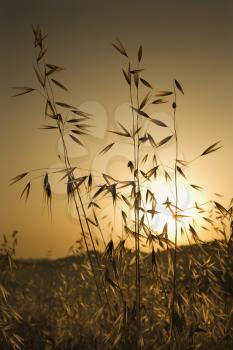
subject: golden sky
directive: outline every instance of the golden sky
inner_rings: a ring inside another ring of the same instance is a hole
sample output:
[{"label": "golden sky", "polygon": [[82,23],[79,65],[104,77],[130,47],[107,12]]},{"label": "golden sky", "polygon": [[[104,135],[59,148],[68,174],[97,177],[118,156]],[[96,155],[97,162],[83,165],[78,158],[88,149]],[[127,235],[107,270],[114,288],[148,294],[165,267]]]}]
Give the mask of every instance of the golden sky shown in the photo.
[{"label": "golden sky", "polygon": [[[19,200],[22,184],[9,187],[9,179],[27,170],[55,166],[60,162],[57,156],[59,145],[57,136],[38,128],[44,123],[43,106],[40,97],[35,94],[13,99],[11,86],[35,86],[32,66],[34,54],[31,26],[39,24],[48,34],[48,57],[51,62],[66,68],[58,78],[68,87],[72,94],[58,93],[57,97],[95,114],[95,137],[89,137],[88,154],[83,154],[81,160],[77,157],[74,149],[74,161],[82,162],[83,166],[97,171],[105,161],[97,158],[98,152],[111,141],[111,136],[102,131],[111,128],[123,117],[125,104],[129,102],[127,86],[124,81],[121,70],[124,60],[112,49],[111,44],[117,37],[121,39],[132,57],[136,56],[140,43],[143,47],[143,58],[144,78],[150,81],[155,90],[171,90],[174,77],[181,82],[185,92],[185,96],[179,96],[178,105],[178,129],[181,155],[188,160],[194,158],[215,141],[222,140],[222,148],[217,152],[197,161],[188,172],[190,181],[205,188],[204,199],[214,198],[215,191],[224,195],[222,203],[227,204],[232,196],[233,161],[232,157],[233,141],[233,95],[233,48],[232,44],[233,32],[233,7],[231,1],[149,1],[54,1],[14,1],[1,1],[0,25],[1,47],[0,83],[1,121],[0,135],[1,179],[0,225],[1,233],[10,234],[14,228],[19,231],[18,256],[29,257],[44,257],[51,248],[53,257],[66,255],[69,248],[78,237],[77,225],[68,212],[66,201],[57,188],[53,203],[53,221],[49,219],[47,210],[43,208],[41,182],[36,182],[27,204]],[[115,152],[113,161],[104,165],[112,173],[116,172],[118,162],[122,161]],[[158,111],[169,122],[169,113],[161,107]]]}]

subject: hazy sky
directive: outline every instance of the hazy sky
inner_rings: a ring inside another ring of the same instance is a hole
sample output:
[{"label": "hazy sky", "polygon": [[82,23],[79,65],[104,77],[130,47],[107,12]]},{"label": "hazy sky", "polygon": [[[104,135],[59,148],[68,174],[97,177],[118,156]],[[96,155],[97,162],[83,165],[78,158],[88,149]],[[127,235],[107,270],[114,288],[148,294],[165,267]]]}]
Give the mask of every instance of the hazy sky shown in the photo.
[{"label": "hazy sky", "polygon": [[208,199],[215,191],[224,195],[223,204],[228,202],[232,196],[233,161],[232,157],[233,141],[233,67],[233,8],[232,1],[195,0],[171,1],[81,1],[77,0],[5,1],[1,0],[0,21],[1,52],[0,81],[1,124],[0,133],[1,146],[0,150],[1,172],[0,233],[10,234],[14,228],[19,231],[18,256],[45,256],[48,250],[52,249],[54,257],[67,254],[68,248],[78,236],[77,226],[67,213],[65,200],[55,196],[53,208],[53,222],[49,220],[47,213],[42,204],[41,182],[36,184],[27,204],[19,200],[22,183],[9,188],[9,179],[26,170],[52,166],[58,163],[57,152],[57,138],[38,128],[44,123],[43,106],[40,98],[34,95],[13,99],[11,86],[35,86],[32,68],[34,53],[31,26],[39,24],[48,34],[48,57],[51,62],[66,68],[59,77],[69,88],[72,94],[65,98],[69,103],[86,107],[91,110],[96,109],[96,138],[91,139],[91,146],[88,153],[83,158],[87,165],[89,160],[98,167],[98,161],[93,160],[110,138],[101,132],[104,128],[108,128],[119,115],[123,104],[128,102],[127,87],[122,77],[121,68],[124,61],[113,49],[110,44],[116,37],[121,38],[131,55],[135,55],[139,45],[143,44],[143,64],[146,69],[145,76],[157,90],[171,89],[173,77],[180,81],[185,91],[185,96],[179,99],[178,128],[182,153],[185,159],[192,159],[210,145],[221,139],[223,148],[216,153],[195,163],[189,173],[193,182],[206,188]]}]

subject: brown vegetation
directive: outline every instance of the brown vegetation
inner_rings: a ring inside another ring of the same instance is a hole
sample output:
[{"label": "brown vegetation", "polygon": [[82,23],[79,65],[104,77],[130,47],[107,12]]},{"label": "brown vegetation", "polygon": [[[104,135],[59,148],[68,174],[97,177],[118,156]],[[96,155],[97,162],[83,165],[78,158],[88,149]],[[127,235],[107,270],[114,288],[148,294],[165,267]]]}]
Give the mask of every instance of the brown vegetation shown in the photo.
[{"label": "brown vegetation", "polygon": [[[41,169],[38,176],[43,177],[43,191],[50,213],[52,205],[53,190],[50,181],[50,173],[61,173],[61,180],[67,184],[67,198],[74,204],[78,221],[78,232],[81,238],[73,248],[74,253],[82,254],[82,258],[68,265],[65,271],[62,262],[46,264],[57,277],[47,281],[34,275],[22,285],[19,277],[22,266],[6,283],[20,283],[12,298],[12,303],[22,317],[20,323],[13,321],[16,334],[23,338],[25,349],[84,349],[230,349],[232,345],[232,244],[232,201],[227,209],[215,201],[209,213],[199,203],[195,203],[195,209],[207,221],[210,230],[216,229],[223,238],[211,245],[204,245],[199,237],[194,223],[189,225],[189,233],[183,225],[184,213],[179,207],[178,176],[186,179],[185,168],[194,161],[215,151],[220,147],[218,142],[208,147],[194,160],[189,162],[179,159],[179,140],[177,132],[177,104],[178,94],[183,95],[184,91],[178,80],[174,79],[172,89],[165,91],[154,91],[152,84],[143,77],[144,71],[140,66],[143,53],[141,45],[138,52],[135,66],[120,40],[112,45],[127,61],[127,68],[122,71],[129,89],[132,128],[129,130],[119,122],[119,129],[110,131],[121,140],[126,138],[133,146],[133,157],[126,165],[130,171],[128,180],[115,179],[109,174],[101,174],[103,182],[99,183],[91,172],[84,171],[81,177],[76,175],[80,167],[71,163],[64,136],[68,135],[76,144],[83,145],[82,139],[89,130],[91,115],[74,106],[56,100],[55,88],[67,91],[66,87],[53,76],[63,69],[46,61],[45,36],[39,27],[33,29],[36,58],[34,69],[39,88],[19,87],[16,96],[37,92],[41,94],[45,107],[45,118],[50,122],[42,127],[47,130],[56,130],[62,140],[64,168],[55,170]],[[145,199],[142,194],[142,186],[157,179],[158,170],[162,173],[166,181],[174,185],[174,194],[164,204],[172,213],[175,224],[175,237],[174,244],[169,238],[168,225],[164,225],[162,232],[157,232],[150,224],[152,218],[158,214],[156,193],[147,190]],[[123,228],[121,240],[105,242],[102,224],[98,214],[102,200],[106,200],[121,212]],[[168,127],[163,121],[151,117],[146,107],[156,106],[167,103],[173,112],[173,128]],[[173,140],[175,145],[175,156],[174,167],[169,169],[160,161],[159,150]],[[144,120],[168,130],[168,134],[160,140],[143,128]],[[29,177],[32,172],[25,172],[12,179],[12,183],[28,179],[21,195],[28,199],[33,179]],[[190,238],[190,247],[179,252],[177,241],[179,229]],[[117,140],[101,149],[99,157],[112,150]],[[1,344],[6,349],[12,336],[8,334]],[[151,145],[151,151],[144,155],[142,149],[146,143]],[[134,249],[126,249],[128,239],[134,239]],[[96,242],[101,242],[105,252],[99,253]],[[143,244],[149,250],[150,254],[141,252]],[[133,219],[127,215],[127,209],[133,210]],[[199,191],[201,187],[191,184],[192,188]],[[14,348],[20,347],[20,337]],[[88,194],[89,202],[82,199]],[[64,110],[69,112],[65,117]]]}]

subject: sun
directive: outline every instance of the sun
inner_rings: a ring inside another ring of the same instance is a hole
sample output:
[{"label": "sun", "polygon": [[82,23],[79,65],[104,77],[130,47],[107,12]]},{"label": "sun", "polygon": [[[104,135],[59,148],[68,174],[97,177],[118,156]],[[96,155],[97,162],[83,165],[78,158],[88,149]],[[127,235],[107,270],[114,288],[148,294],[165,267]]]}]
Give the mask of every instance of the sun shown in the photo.
[{"label": "sun", "polygon": [[[169,240],[175,241],[176,223],[175,217],[177,217],[178,234],[178,242],[179,244],[188,239],[188,229],[190,224],[193,224],[194,220],[197,220],[197,211],[195,205],[196,198],[194,193],[190,186],[187,182],[180,180],[177,181],[178,195],[177,216],[176,215],[176,209],[175,186],[174,182],[168,182],[162,177],[150,182],[150,183],[145,186],[141,185],[142,201],[146,215],[146,222],[155,233],[161,233],[166,223],[167,224]],[[151,192],[156,200],[154,206],[152,205],[152,201],[148,200],[147,195],[148,190]],[[152,208],[156,210],[153,214]]]}]

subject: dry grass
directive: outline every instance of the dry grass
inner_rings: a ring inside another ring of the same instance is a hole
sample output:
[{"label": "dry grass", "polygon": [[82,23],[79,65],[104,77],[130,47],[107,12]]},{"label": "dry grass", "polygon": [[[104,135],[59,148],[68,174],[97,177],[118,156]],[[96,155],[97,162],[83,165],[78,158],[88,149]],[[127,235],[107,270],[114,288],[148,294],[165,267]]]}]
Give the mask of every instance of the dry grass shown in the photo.
[{"label": "dry grass", "polygon": [[[200,156],[189,162],[179,159],[179,140],[177,132],[177,99],[185,93],[181,84],[174,78],[173,87],[166,91],[154,91],[152,84],[144,78],[144,70],[140,67],[143,55],[142,45],[139,48],[135,65],[120,40],[112,45],[126,60],[123,76],[128,86],[131,115],[131,129],[119,123],[119,129],[110,131],[117,139],[102,149],[98,156],[103,156],[119,143],[127,141],[133,146],[132,158],[128,162],[129,175],[127,181],[113,178],[110,174],[101,174],[101,184],[90,171],[83,171],[83,175],[78,177],[79,165],[71,163],[65,140],[66,134],[77,144],[82,145],[82,139],[89,131],[91,115],[74,106],[56,100],[55,89],[68,90],[65,86],[53,76],[63,68],[46,62],[45,36],[39,27],[33,29],[36,59],[34,70],[38,88],[20,87],[16,96],[38,92],[44,101],[47,124],[42,127],[47,130],[56,130],[62,141],[64,167],[56,170],[40,169],[38,176],[43,178],[44,197],[51,214],[53,191],[50,180],[51,172],[59,173],[67,186],[67,200],[72,202],[76,210],[80,239],[72,249],[76,256],[82,254],[82,258],[64,268],[61,262],[47,264],[56,275],[56,279],[46,276],[46,280],[35,276],[22,284],[22,276],[25,266],[8,278],[6,284],[20,283],[10,301],[22,317],[21,323],[10,320],[14,324],[15,332],[23,338],[25,349],[181,349],[230,349],[232,345],[232,251],[233,247],[232,216],[232,200],[227,209],[213,201],[211,211],[207,213],[200,203],[195,204],[196,213],[205,218],[210,230],[217,230],[224,238],[209,246],[202,243],[198,235],[195,222],[189,225],[189,235],[183,221],[185,214],[179,207],[179,194],[178,177],[186,178],[185,169],[194,161],[215,151],[220,147],[218,142],[205,149]],[[161,232],[157,232],[151,224],[151,219],[158,215],[156,194],[147,189],[145,197],[142,189],[152,181],[157,181],[158,171],[174,190],[173,195],[163,204],[171,211],[175,226],[175,243],[169,239],[168,225],[165,224]],[[123,228],[120,240],[104,241],[103,224],[99,217],[99,211],[104,200],[111,206],[114,212],[120,213]],[[164,104],[173,111],[173,126],[166,125],[163,121],[151,117],[151,109]],[[161,161],[159,154],[164,145],[170,145],[173,140],[175,145],[174,167],[168,166]],[[33,179],[28,171],[12,179],[12,184],[21,180],[27,182],[21,194],[28,200]],[[167,135],[160,139],[144,128],[145,122],[167,130]],[[187,235],[190,241],[190,247],[179,251],[177,239],[180,230]],[[134,240],[134,249],[126,249],[129,240]],[[4,349],[8,349],[7,338],[1,342]],[[104,247],[104,254],[98,251],[97,244]],[[149,144],[151,148],[145,154],[144,147]],[[196,185],[189,185],[198,191],[202,188]],[[141,252],[145,245],[150,253]],[[133,212],[132,216],[127,215],[129,209]],[[41,289],[38,294],[38,283]]]}]

